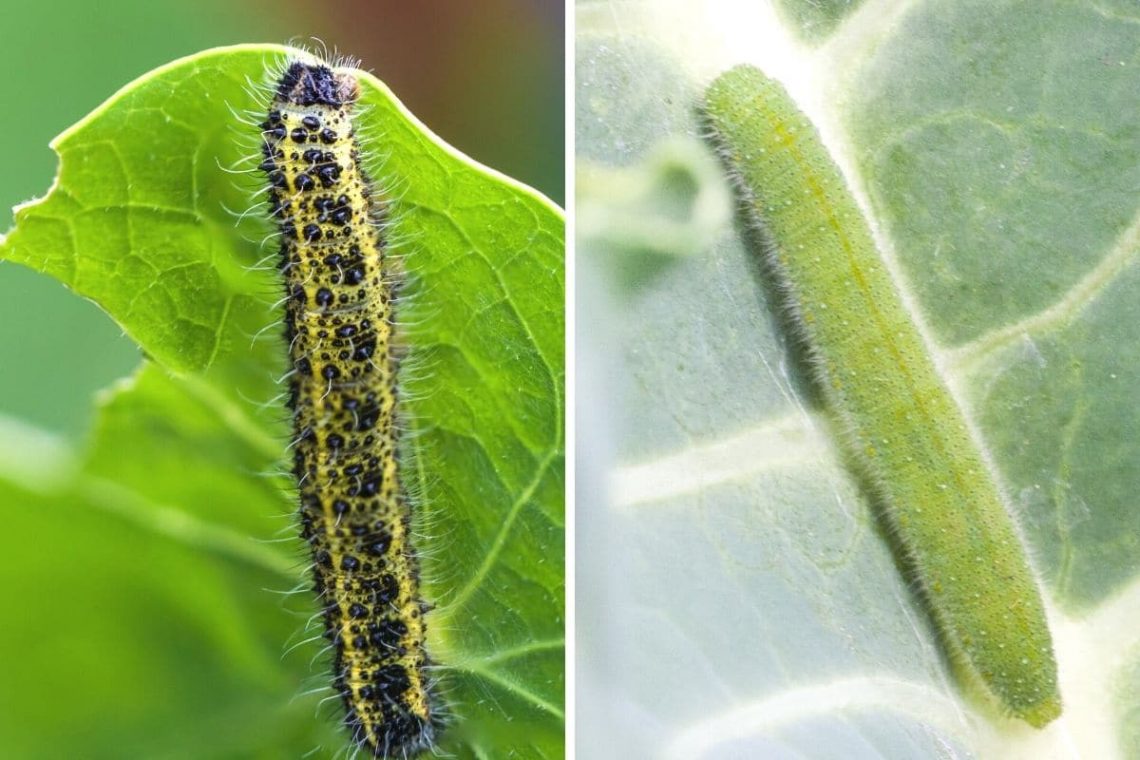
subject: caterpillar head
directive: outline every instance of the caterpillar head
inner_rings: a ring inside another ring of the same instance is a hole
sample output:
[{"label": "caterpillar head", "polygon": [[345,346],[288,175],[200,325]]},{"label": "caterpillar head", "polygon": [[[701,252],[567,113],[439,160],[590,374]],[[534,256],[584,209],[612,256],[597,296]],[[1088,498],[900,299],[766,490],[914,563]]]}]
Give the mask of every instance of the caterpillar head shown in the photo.
[{"label": "caterpillar head", "polygon": [[279,100],[299,106],[326,105],[336,108],[355,102],[359,96],[359,85],[354,76],[337,72],[325,65],[294,61],[289,66],[279,83],[277,94]]}]

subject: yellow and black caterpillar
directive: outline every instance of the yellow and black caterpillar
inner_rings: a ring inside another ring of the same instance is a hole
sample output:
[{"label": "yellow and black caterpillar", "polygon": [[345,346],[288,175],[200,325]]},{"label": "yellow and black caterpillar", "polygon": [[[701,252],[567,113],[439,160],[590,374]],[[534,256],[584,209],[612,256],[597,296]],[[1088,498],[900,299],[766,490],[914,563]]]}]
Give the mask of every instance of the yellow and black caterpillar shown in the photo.
[{"label": "yellow and black caterpillar", "polygon": [[346,708],[345,722],[355,742],[377,757],[406,757],[431,746],[439,718],[430,693],[424,616],[429,606],[421,599],[418,561],[411,543],[411,509],[397,471],[397,362],[392,341],[395,287],[383,236],[386,208],[363,171],[351,116],[360,85],[348,70],[294,60],[279,80],[262,131],[263,171],[268,179],[270,212],[282,239],[280,265],[286,287],[286,326],[291,366],[290,399],[294,428],[294,468],[300,496],[301,535],[311,548],[315,589],[335,656],[332,676]]}]

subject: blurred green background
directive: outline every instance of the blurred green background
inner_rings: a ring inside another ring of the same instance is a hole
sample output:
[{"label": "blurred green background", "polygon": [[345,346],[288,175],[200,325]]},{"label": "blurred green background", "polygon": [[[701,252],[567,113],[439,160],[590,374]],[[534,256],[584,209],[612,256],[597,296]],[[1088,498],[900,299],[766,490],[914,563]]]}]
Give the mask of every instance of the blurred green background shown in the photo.
[{"label": "blurred green background", "polygon": [[[48,142],[126,84],[156,66],[209,47],[245,42],[322,41],[330,48],[359,58],[434,132],[475,159],[535,187],[560,204],[564,196],[564,6],[561,0],[481,0],[477,2],[414,3],[397,0],[354,0],[330,3],[253,0],[178,2],[171,0],[49,0],[5,4],[0,27],[0,47],[7,62],[6,97],[20,106],[17,118],[0,119],[0,133],[9,149],[0,180],[0,230],[11,228],[11,206],[47,192],[57,165]],[[6,371],[0,374],[0,413],[78,440],[89,426],[92,393],[135,368],[139,352],[104,313],[47,277],[0,261],[0,351]]]}]

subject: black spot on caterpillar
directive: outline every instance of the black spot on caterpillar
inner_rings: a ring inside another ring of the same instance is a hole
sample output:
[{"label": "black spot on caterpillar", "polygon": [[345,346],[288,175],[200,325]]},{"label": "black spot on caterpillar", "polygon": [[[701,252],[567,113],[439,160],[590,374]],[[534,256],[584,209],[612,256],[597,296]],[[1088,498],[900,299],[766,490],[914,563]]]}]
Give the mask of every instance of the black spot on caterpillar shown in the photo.
[{"label": "black spot on caterpillar", "polygon": [[290,399],[294,428],[294,469],[299,489],[301,536],[310,545],[315,591],[334,653],[333,682],[345,705],[345,722],[355,743],[377,757],[407,757],[431,746],[440,719],[431,692],[424,617],[429,607],[421,597],[417,556],[411,542],[411,507],[398,475],[397,362],[393,345],[393,313],[396,294],[382,231],[387,207],[362,169],[351,116],[360,88],[352,72],[315,62],[292,61],[279,80],[262,131],[263,170],[269,182],[269,209],[281,237],[280,267],[285,283],[287,336],[291,366]]}]

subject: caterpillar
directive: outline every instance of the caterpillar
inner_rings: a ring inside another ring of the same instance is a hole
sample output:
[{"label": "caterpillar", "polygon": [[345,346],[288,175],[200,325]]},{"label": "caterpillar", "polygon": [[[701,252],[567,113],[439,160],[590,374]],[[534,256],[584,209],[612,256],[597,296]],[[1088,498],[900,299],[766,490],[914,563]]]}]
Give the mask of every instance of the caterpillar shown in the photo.
[{"label": "caterpillar", "polygon": [[780,86],[754,67],[740,66],[721,75],[706,89],[703,110],[712,140],[742,201],[744,217],[759,231],[765,266],[783,297],[794,330],[803,341],[813,376],[838,424],[848,456],[856,464],[919,585],[951,660],[967,684],[980,685],[1005,711],[1040,729],[1061,714],[1056,665],[1042,598],[996,480],[955,399],[939,375],[932,354],[875,246],[869,227],[817,133]]},{"label": "caterpillar", "polygon": [[285,285],[285,322],[291,368],[289,398],[294,430],[294,469],[299,494],[301,537],[310,545],[314,588],[333,650],[333,685],[341,696],[351,740],[377,758],[407,757],[431,746],[439,723],[428,671],[430,661],[425,646],[427,604],[421,596],[417,555],[411,541],[411,508],[398,471],[397,358],[392,338],[396,287],[383,233],[388,208],[363,170],[352,118],[360,87],[351,70],[294,59],[277,82],[265,121],[260,125],[270,213],[280,235],[280,268]]}]

